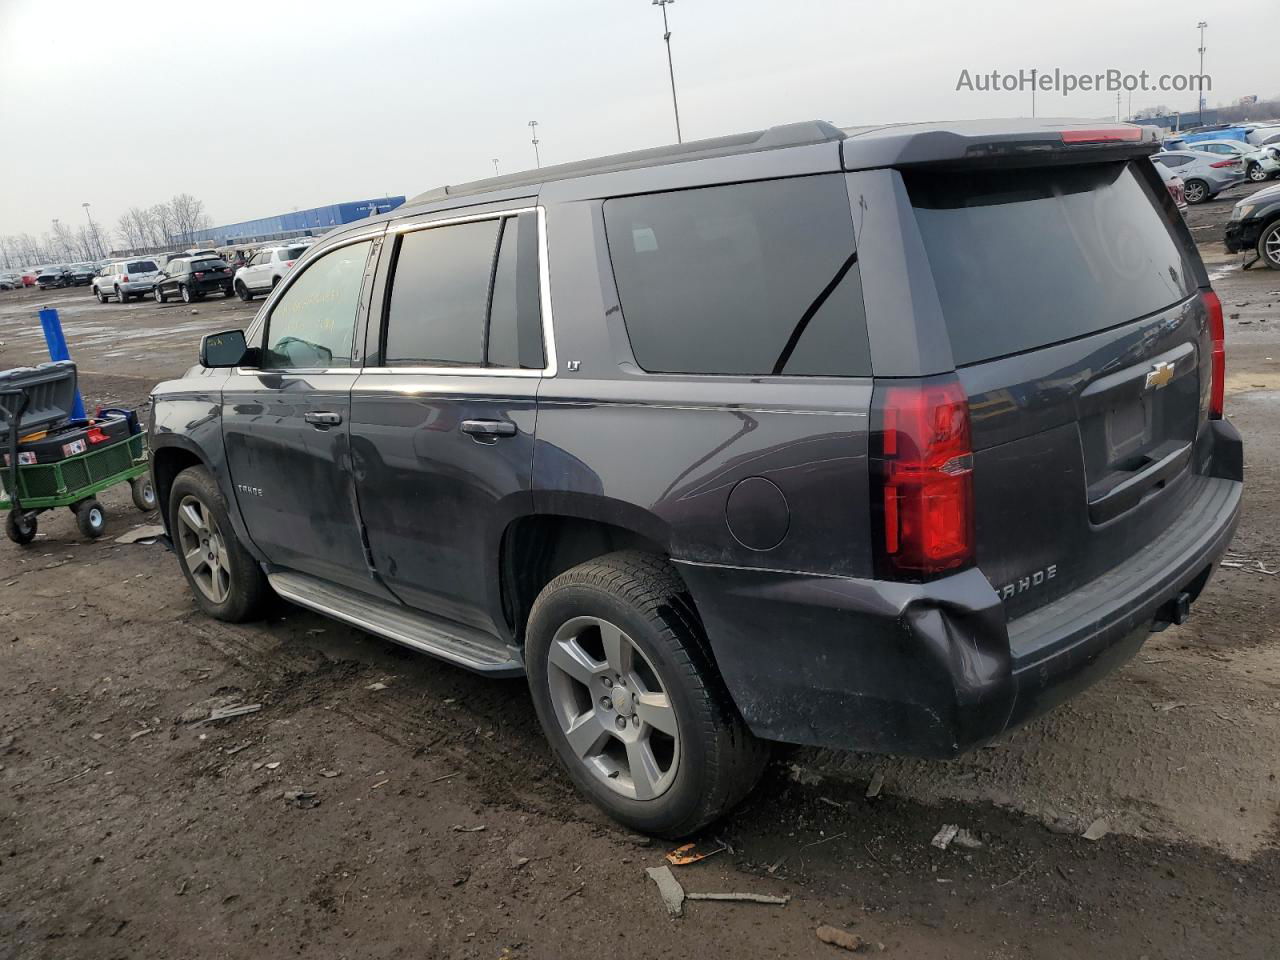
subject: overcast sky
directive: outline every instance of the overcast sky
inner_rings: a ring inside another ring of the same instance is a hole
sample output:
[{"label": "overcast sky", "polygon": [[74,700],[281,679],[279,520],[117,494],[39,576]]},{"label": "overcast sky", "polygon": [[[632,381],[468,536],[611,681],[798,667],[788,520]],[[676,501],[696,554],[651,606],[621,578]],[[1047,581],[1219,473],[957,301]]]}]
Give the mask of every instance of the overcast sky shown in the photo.
[{"label": "overcast sky", "polygon": [[[490,175],[494,156],[505,173],[534,165],[527,120],[538,119],[543,163],[554,163],[674,141],[661,12],[647,0],[413,0],[200,2],[0,0],[0,234],[46,232],[53,217],[79,224],[84,200],[108,226],[130,205],[149,205],[185,190],[201,198],[216,224],[323,204],[421,190]],[[668,7],[684,136],[687,140],[821,117],[843,125],[868,122],[1030,115],[1030,94],[956,92],[961,69],[1195,72],[1198,19],[1209,19],[1205,69],[1214,79],[1210,105],[1249,94],[1280,95],[1280,4],[1273,0],[1126,2],[1027,3],[879,2],[831,0],[678,0]],[[1039,116],[1114,116],[1114,93],[1040,94]],[[1134,93],[1133,109],[1162,103],[1192,111],[1196,94]]]}]

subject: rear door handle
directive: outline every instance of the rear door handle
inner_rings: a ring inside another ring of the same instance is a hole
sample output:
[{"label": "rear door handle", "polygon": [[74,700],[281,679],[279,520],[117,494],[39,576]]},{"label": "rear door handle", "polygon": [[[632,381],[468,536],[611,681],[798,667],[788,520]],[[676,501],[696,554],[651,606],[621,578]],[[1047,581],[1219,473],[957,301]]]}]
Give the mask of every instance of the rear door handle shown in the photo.
[{"label": "rear door handle", "polygon": [[336,412],[320,411],[308,411],[304,413],[304,421],[318,427],[336,426],[342,423],[342,415]]},{"label": "rear door handle", "polygon": [[488,420],[466,420],[461,423],[460,428],[462,432],[471,435],[481,441],[495,439],[501,437],[511,437],[516,435],[517,431],[516,425],[510,421]]}]

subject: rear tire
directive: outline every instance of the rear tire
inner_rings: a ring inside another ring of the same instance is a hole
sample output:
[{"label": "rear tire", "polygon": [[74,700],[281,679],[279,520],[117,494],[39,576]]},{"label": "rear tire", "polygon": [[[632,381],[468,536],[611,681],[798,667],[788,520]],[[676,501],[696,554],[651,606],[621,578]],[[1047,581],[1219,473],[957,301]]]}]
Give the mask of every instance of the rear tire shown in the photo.
[{"label": "rear tire", "polygon": [[194,298],[192,292],[184,283],[179,286],[179,294],[183,302],[190,304]]},{"label": "rear tire", "polygon": [[74,509],[79,530],[86,538],[96,539],[102,536],[105,531],[106,519],[105,511],[99,502],[93,498],[75,504]]},{"label": "rear tire", "polygon": [[37,531],[37,520],[35,515],[27,515],[15,510],[10,510],[6,518],[6,536],[14,543],[23,546],[28,545],[35,539]]},{"label": "rear tire", "polygon": [[553,580],[539,595],[529,617],[526,647],[528,680],[539,721],[557,757],[579,790],[617,821],[635,830],[673,838],[687,836],[726,813],[754,787],[769,758],[770,746],[751,735],[723,685],[687,590],[665,558],[630,550],[608,555],[573,568]]},{"label": "rear tire", "polygon": [[1280,220],[1276,220],[1265,228],[1259,238],[1257,245],[1257,250],[1259,257],[1266,266],[1274,270],[1280,270]]},{"label": "rear tire", "polygon": [[1198,204],[1210,199],[1208,184],[1205,181],[1195,178],[1184,181],[1184,195],[1188,204]]},{"label": "rear tire", "polygon": [[234,292],[235,292],[232,287],[228,286],[223,291],[224,298],[229,299],[233,296]]},{"label": "rear tire", "polygon": [[117,286],[114,291],[119,303],[124,304],[129,300],[129,294],[122,292]]},{"label": "rear tire", "polygon": [[208,615],[229,622],[242,622],[257,617],[272,593],[259,565],[239,542],[230,521],[224,498],[210,472],[204,466],[193,466],[179,474],[171,488],[168,507],[169,529],[180,565],[199,607]]}]

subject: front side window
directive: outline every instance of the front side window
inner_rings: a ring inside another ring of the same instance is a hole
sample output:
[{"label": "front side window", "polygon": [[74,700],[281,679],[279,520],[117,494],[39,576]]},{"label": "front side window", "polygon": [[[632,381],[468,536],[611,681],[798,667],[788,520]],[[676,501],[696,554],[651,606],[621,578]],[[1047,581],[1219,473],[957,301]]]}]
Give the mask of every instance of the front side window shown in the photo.
[{"label": "front side window", "polygon": [[371,246],[370,240],[337,248],[314,260],[285,292],[272,310],[267,326],[264,366],[269,369],[348,367],[352,365],[351,357],[353,334],[365,269]]},{"label": "front side window", "polygon": [[824,175],[612,199],[604,203],[606,234],[624,322],[637,364],[647,372],[745,375],[867,376],[871,370],[853,224],[843,176]]}]

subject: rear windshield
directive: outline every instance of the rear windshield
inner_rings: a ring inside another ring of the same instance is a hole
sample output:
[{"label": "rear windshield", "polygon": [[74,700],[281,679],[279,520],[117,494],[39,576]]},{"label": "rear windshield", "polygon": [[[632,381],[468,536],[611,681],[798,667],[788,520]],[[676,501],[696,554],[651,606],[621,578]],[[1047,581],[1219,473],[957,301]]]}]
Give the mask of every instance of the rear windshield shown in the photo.
[{"label": "rear windshield", "polygon": [[300,257],[307,248],[306,246],[299,246],[280,250],[280,259],[290,261],[295,260]]},{"label": "rear windshield", "polygon": [[1129,163],[991,172],[904,174],[949,331],[955,363],[962,365],[1008,355],[1083,336],[1157,312],[1190,296],[1195,286],[1191,266],[1149,190]]},{"label": "rear windshield", "polygon": [[138,272],[138,273],[155,271],[158,269],[155,263],[151,261],[140,261],[126,264],[128,272]]},{"label": "rear windshield", "polygon": [[191,271],[201,271],[222,269],[228,266],[226,262],[220,259],[207,259],[203,260],[196,260],[191,263]]}]

